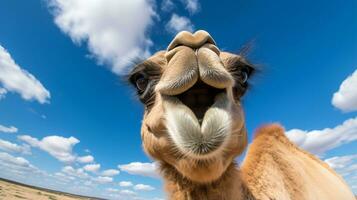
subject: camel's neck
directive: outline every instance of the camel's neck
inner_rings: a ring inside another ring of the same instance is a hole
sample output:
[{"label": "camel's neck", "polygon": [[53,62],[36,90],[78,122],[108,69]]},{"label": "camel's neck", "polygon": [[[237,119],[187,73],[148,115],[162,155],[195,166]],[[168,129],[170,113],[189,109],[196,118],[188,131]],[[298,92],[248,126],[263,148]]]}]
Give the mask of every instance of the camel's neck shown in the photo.
[{"label": "camel's neck", "polygon": [[175,168],[169,165],[163,164],[161,167],[164,176],[165,182],[165,187],[169,195],[169,199],[174,200],[194,200],[198,199],[207,200],[215,200],[219,199],[230,200],[235,200],[252,199],[249,194],[241,179],[240,173],[233,162],[228,168],[221,178],[217,180],[212,183],[206,184],[202,184],[196,183],[191,181],[179,174]]}]

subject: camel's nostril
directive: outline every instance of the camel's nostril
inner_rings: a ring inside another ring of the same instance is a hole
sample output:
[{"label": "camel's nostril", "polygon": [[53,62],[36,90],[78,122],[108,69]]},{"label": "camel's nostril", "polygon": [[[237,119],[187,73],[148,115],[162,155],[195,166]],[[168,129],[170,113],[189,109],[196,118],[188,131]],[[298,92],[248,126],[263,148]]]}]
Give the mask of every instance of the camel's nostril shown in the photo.
[{"label": "camel's nostril", "polygon": [[193,49],[197,49],[201,47],[205,44],[207,43],[209,44],[216,45],[215,41],[213,39],[208,32],[202,30],[198,30],[200,31],[197,31],[193,34],[187,31],[183,31],[177,34],[173,40],[169,45],[167,49],[167,51],[173,50],[175,48],[182,45],[185,46],[189,47]]},{"label": "camel's nostril", "polygon": [[205,112],[213,105],[216,95],[225,91],[224,89],[218,89],[210,86],[200,81],[188,90],[181,94],[177,95],[177,98],[184,104],[192,110],[201,125]]}]

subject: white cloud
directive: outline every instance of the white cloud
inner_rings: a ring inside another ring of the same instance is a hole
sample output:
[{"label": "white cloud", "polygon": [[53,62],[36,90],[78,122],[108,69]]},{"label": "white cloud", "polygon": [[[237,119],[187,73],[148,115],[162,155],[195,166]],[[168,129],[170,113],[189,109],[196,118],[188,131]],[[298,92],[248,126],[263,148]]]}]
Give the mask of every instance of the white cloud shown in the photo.
[{"label": "white cloud", "polygon": [[158,168],[156,163],[145,163],[137,162],[133,162],[128,164],[122,165],[118,165],[118,168],[121,170],[133,175],[139,175],[153,177],[157,178],[159,175],[157,171],[157,167]]},{"label": "white cloud", "polygon": [[99,164],[88,164],[84,166],[83,169],[90,172],[95,172],[99,170],[101,165]]},{"label": "white cloud", "polygon": [[98,182],[96,183],[104,184],[113,182],[113,178],[111,177],[102,176],[98,176],[98,177],[93,178],[93,181]]},{"label": "white cloud", "polygon": [[[200,5],[198,0],[180,0],[180,1],[184,6],[186,10],[188,10],[191,15],[197,13],[200,9]],[[174,4],[173,0],[163,0],[161,4],[161,10],[165,12],[169,12],[173,10],[175,8],[175,4]]]},{"label": "white cloud", "polygon": [[127,195],[131,195],[129,196],[133,195],[136,195],[136,193],[130,190],[122,190],[121,189],[120,194]]},{"label": "white cloud", "polygon": [[48,0],[50,7],[53,12],[55,18],[55,22],[63,32],[69,35],[74,42],[78,44],[83,42],[87,42],[89,50],[94,57],[101,63],[107,63],[112,66],[112,70],[116,73],[123,73],[130,60],[135,58],[149,55],[149,48],[152,43],[146,33],[148,29],[157,15],[154,10],[155,5],[155,1],[149,0],[117,1],[119,0],[92,0],[88,1],[78,0]]},{"label": "white cloud", "polygon": [[85,181],[83,184],[86,186],[94,186],[93,182],[91,181]]},{"label": "white cloud", "polygon": [[37,138],[34,138],[28,135],[22,135],[18,136],[18,139],[23,141],[26,142],[32,146],[37,147],[39,146],[39,142]]},{"label": "white cloud", "polygon": [[78,157],[77,160],[78,162],[83,163],[90,163],[94,161],[94,157],[90,155],[88,155],[86,156]]},{"label": "white cloud", "polygon": [[76,178],[72,176],[59,172],[56,172],[53,176],[53,177],[61,182],[63,182],[67,183],[71,181],[74,181]]},{"label": "white cloud", "polygon": [[337,147],[344,144],[357,140],[357,118],[352,118],[347,120],[343,122],[344,123],[333,128],[327,128],[320,130],[305,131],[298,129],[293,129],[286,132],[287,136],[300,147],[315,154],[322,154],[327,151]]},{"label": "white cloud", "polygon": [[13,143],[10,142],[5,140],[0,139],[0,149],[5,151],[18,153],[27,154],[31,154],[31,149],[29,145],[20,145]]},{"label": "white cloud", "polygon": [[[147,199],[157,199],[155,198],[145,198],[140,196],[135,192],[131,190],[122,190],[115,188],[116,183],[113,183],[113,178],[101,175],[94,177],[86,173],[83,168],[75,168],[69,165],[63,167],[61,171],[52,174],[40,170],[34,166],[27,160],[21,157],[16,157],[4,152],[0,152],[0,177],[22,182],[27,184],[59,190],[71,193],[76,193],[88,196],[97,196],[106,199]],[[111,189],[106,189],[101,186],[101,184],[111,186]],[[110,195],[115,193],[115,196]]]},{"label": "white cloud", "polygon": [[7,153],[3,152],[0,152],[0,177],[3,177],[14,180],[20,177],[27,177],[31,176],[31,178],[32,178],[38,175],[46,175],[36,167],[32,165],[29,161],[22,157],[16,157]]},{"label": "white cloud", "polygon": [[3,125],[0,125],[0,132],[11,133],[15,133],[19,130],[17,128],[13,126],[7,127]]},{"label": "white cloud", "polygon": [[357,191],[357,154],[352,154],[354,155],[335,156],[324,160],[324,161],[337,171],[346,181],[351,187],[354,193],[356,193]]},{"label": "white cloud", "polygon": [[0,160],[3,162],[9,163],[15,165],[26,167],[30,167],[30,162],[24,158],[22,157],[15,157],[9,154],[4,152],[0,152]]},{"label": "white cloud", "polygon": [[66,166],[62,168],[62,172],[66,173],[68,175],[76,177],[83,179],[86,179],[90,177],[82,168],[75,169],[71,166]]},{"label": "white cloud", "polygon": [[163,0],[161,4],[161,10],[162,10],[166,12],[168,12],[172,10],[175,6],[172,0]]},{"label": "white cloud", "polygon": [[357,154],[353,154],[355,155],[338,156],[333,157],[323,160],[328,164],[333,168],[336,169],[341,169],[345,168],[353,162],[353,160],[357,159]]},{"label": "white cloud", "polygon": [[[4,47],[0,46],[0,82],[4,88],[8,91],[15,92],[21,95],[22,98],[26,100],[36,100],[41,103],[45,103],[49,101],[50,95],[49,91],[31,74],[27,71],[23,69],[17,64],[15,62],[11,56]],[[2,92],[4,96],[4,91],[2,91]]]},{"label": "white cloud", "polygon": [[178,16],[178,15],[174,13],[171,18],[169,22],[166,25],[166,29],[170,32],[175,34],[178,32],[185,30],[191,32],[193,31],[194,27],[190,20],[186,17],[182,16]]},{"label": "white cloud", "polygon": [[[138,196],[134,191],[130,190],[120,190],[116,188],[106,188],[105,190],[110,194],[107,196],[112,197],[109,199],[118,199],[135,200],[148,200],[152,198],[143,198]],[[153,198],[152,200],[154,200]]]},{"label": "white cloud", "polygon": [[155,189],[155,188],[149,185],[139,184],[138,184],[134,186],[134,190],[151,191]]},{"label": "white cloud", "polygon": [[338,91],[333,94],[332,103],[335,107],[340,109],[343,111],[348,112],[353,111],[357,111],[357,70],[355,70],[352,74],[344,80],[340,86]]},{"label": "white cloud", "polygon": [[41,171],[36,167],[32,165],[29,161],[22,157],[16,157],[4,152],[0,152],[0,177],[9,179],[14,180],[25,179],[30,177],[31,178],[38,177],[38,175],[42,175],[40,176],[47,175]]},{"label": "white cloud", "polygon": [[113,188],[106,188],[106,191],[111,192],[119,192],[119,189]]},{"label": "white cloud", "polygon": [[123,181],[119,182],[119,185],[122,187],[129,187],[133,186],[132,182],[128,181]]},{"label": "white cloud", "polygon": [[200,8],[200,4],[199,4],[198,0],[181,0],[185,5],[186,6],[185,8],[191,13],[189,14],[194,14],[198,12]]},{"label": "white cloud", "polygon": [[51,155],[57,159],[62,162],[72,162],[76,160],[76,156],[73,154],[72,150],[74,146],[75,145],[80,142],[79,140],[74,137],[64,138],[66,137],[59,136],[53,135],[55,136],[49,136],[45,137],[41,140],[39,140],[30,136],[26,135],[25,135],[18,136],[18,140],[19,139],[26,142],[32,146],[35,147],[39,148],[47,152]]},{"label": "white cloud", "polygon": [[71,166],[66,166],[62,168],[62,171],[68,174],[71,174],[75,172],[74,168]]},{"label": "white cloud", "polygon": [[102,171],[101,175],[104,176],[114,176],[119,174],[120,173],[119,170],[113,169],[110,169]]},{"label": "white cloud", "polygon": [[4,98],[5,98],[7,91],[5,88],[1,88],[0,86],[0,100]]}]

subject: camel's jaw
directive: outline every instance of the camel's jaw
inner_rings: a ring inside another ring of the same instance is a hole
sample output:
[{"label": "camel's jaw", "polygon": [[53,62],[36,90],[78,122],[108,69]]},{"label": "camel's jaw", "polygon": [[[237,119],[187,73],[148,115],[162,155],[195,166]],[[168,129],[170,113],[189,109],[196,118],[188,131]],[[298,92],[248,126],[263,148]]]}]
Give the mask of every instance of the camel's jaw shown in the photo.
[{"label": "camel's jaw", "polygon": [[175,146],[182,154],[198,159],[208,159],[213,157],[223,150],[230,137],[231,131],[231,125],[232,121],[231,116],[231,102],[228,97],[227,93],[225,89],[218,89],[199,86],[195,86],[180,95],[172,96],[163,96],[163,101],[165,116],[165,123],[170,138]]}]

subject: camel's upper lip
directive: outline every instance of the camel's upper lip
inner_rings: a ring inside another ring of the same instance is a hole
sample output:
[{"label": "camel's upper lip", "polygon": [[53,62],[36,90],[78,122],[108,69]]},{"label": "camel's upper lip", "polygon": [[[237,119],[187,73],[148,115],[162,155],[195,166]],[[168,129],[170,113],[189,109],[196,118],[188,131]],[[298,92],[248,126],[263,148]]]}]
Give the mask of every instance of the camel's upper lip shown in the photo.
[{"label": "camel's upper lip", "polygon": [[201,123],[205,113],[213,104],[216,96],[221,93],[225,92],[225,89],[219,89],[208,85],[201,81],[198,81],[196,84],[186,91],[176,96],[183,104],[190,108],[195,115],[199,122],[200,123]]}]

